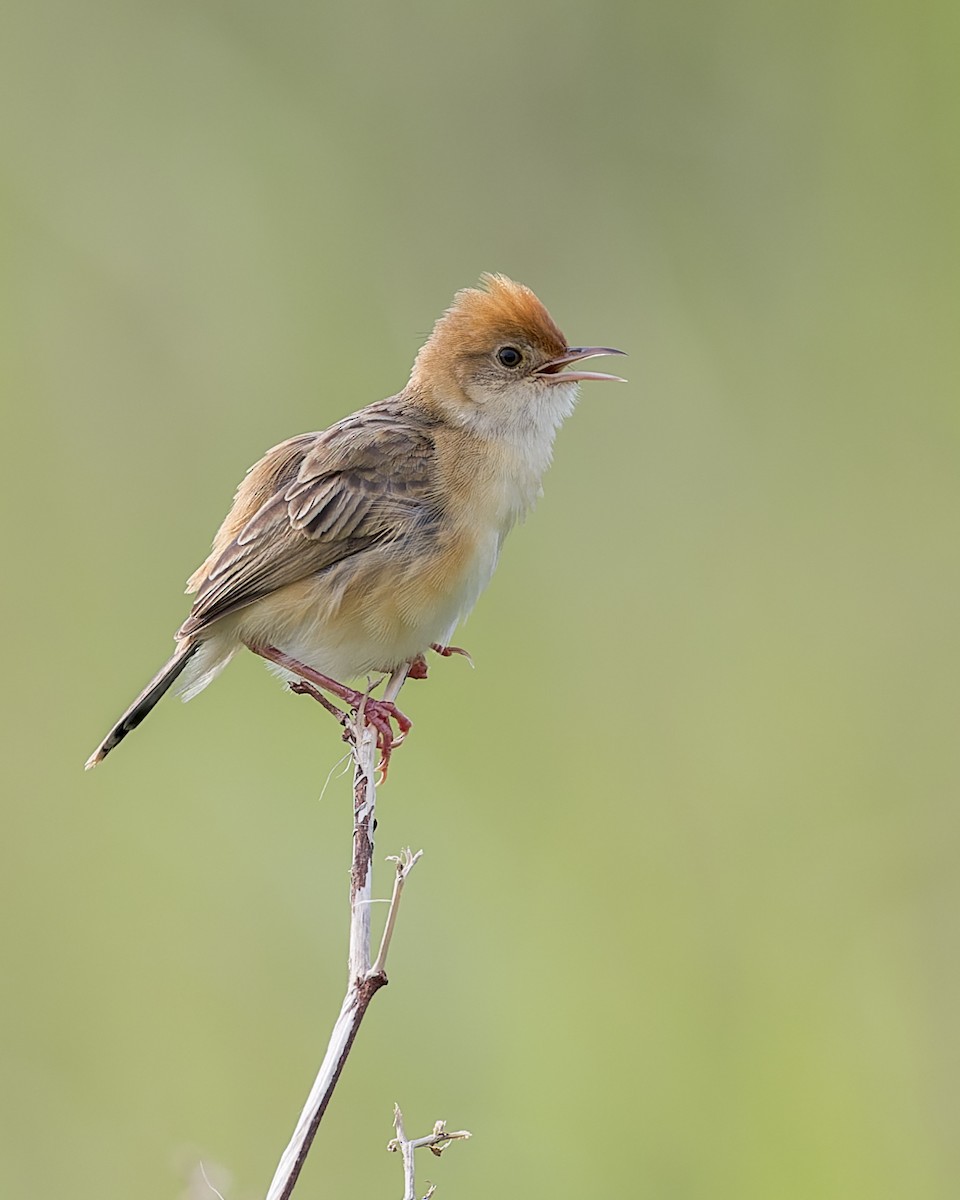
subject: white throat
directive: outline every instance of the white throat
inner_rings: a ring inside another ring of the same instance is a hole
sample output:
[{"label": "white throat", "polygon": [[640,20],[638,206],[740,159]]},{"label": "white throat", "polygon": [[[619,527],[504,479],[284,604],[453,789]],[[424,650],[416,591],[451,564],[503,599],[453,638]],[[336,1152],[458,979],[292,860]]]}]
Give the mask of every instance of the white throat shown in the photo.
[{"label": "white throat", "polygon": [[551,462],[554,440],[562,421],[571,414],[575,406],[578,388],[577,382],[539,386],[533,395],[523,397],[522,403],[505,404],[502,400],[478,407],[471,416],[470,424],[474,431],[497,446],[502,485],[497,514],[503,535],[532,508],[542,493],[542,478]]}]

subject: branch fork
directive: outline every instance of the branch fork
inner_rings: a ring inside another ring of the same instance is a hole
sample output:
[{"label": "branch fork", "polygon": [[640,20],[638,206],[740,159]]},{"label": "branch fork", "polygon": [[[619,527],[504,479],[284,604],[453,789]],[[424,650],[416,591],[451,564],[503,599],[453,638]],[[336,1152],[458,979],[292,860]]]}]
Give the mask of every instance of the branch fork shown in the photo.
[{"label": "branch fork", "polygon": [[[468,1130],[446,1131],[446,1121],[439,1120],[435,1123],[432,1133],[416,1139],[410,1139],[406,1136],[402,1112],[399,1106],[394,1104],[394,1127],[397,1135],[386,1145],[389,1152],[401,1152],[404,1169],[404,1193],[403,1200],[416,1200],[415,1167],[414,1157],[416,1149],[427,1148],[438,1158],[452,1141],[469,1139],[472,1135]],[[436,1185],[431,1185],[422,1200],[430,1200],[436,1189]]]}]

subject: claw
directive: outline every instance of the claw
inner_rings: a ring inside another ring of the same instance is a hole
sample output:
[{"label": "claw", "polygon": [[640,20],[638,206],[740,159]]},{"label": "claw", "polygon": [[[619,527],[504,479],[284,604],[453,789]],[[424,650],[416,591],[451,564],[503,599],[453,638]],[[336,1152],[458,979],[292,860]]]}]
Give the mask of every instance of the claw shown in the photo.
[{"label": "claw", "polygon": [[459,655],[465,657],[472,667],[475,665],[469,652],[462,647],[443,645],[436,643],[432,643],[430,648],[443,657],[449,657],[455,655]]},{"label": "claw", "polygon": [[[386,781],[392,751],[402,743],[412,726],[412,722],[393,702],[373,699],[368,696],[362,699],[362,707],[358,706],[357,711],[363,713],[363,719],[377,731],[377,747],[381,756],[378,767],[380,784]],[[398,729],[397,736],[393,734],[391,721],[395,721]]]}]

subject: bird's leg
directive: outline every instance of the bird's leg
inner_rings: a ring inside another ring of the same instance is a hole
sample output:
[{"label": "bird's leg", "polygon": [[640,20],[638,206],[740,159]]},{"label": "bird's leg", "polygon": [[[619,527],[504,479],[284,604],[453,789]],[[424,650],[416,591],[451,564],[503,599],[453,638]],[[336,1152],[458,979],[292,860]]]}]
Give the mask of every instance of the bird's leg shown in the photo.
[{"label": "bird's leg", "polygon": [[[412,722],[393,702],[406,674],[406,669],[393,674],[387,686],[387,694],[384,699],[376,699],[340,683],[272,646],[247,644],[253,652],[293,673],[311,685],[312,689],[291,685],[298,694],[309,694],[318,699],[341,720],[343,714],[336,706],[317,695],[318,691],[329,692],[343,700],[356,712],[362,712],[364,721],[377,731],[377,745],[382,757],[381,770],[389,761],[390,753],[403,739],[412,726]],[[396,721],[398,733],[394,736],[390,721]],[[399,674],[399,682],[394,683]]]},{"label": "bird's leg", "polygon": [[383,701],[391,703],[395,702],[402,686],[411,671],[411,664],[403,664],[402,666],[393,671],[384,689]]},{"label": "bird's leg", "polygon": [[[378,737],[377,745],[381,753],[380,769],[384,772],[382,778],[386,778],[385,764],[388,763],[391,750],[403,740],[402,732],[395,740],[388,718],[384,718],[381,713],[374,708],[368,712],[371,700],[368,692],[361,696],[362,709],[365,715],[365,720],[377,731]],[[313,683],[301,679],[288,683],[289,689],[296,694],[309,695],[333,715],[340,725],[346,728],[349,720],[349,714],[331,702]],[[348,740],[349,735],[345,732],[343,740]],[[361,707],[355,707],[355,711],[360,712]]]},{"label": "bird's leg", "polygon": [[333,715],[341,725],[345,725],[349,715],[334,704],[314,685],[304,680],[289,681],[288,687],[294,693],[300,695],[310,695]]}]

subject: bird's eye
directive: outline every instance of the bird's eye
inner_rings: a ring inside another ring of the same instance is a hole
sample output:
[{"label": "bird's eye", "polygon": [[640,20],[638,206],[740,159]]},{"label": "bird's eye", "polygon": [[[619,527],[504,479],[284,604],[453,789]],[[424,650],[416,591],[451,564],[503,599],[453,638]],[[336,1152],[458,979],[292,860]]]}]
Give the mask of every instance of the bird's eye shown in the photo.
[{"label": "bird's eye", "polygon": [[508,368],[516,368],[522,361],[522,354],[518,349],[512,346],[504,346],[497,351],[497,358],[501,365]]}]

